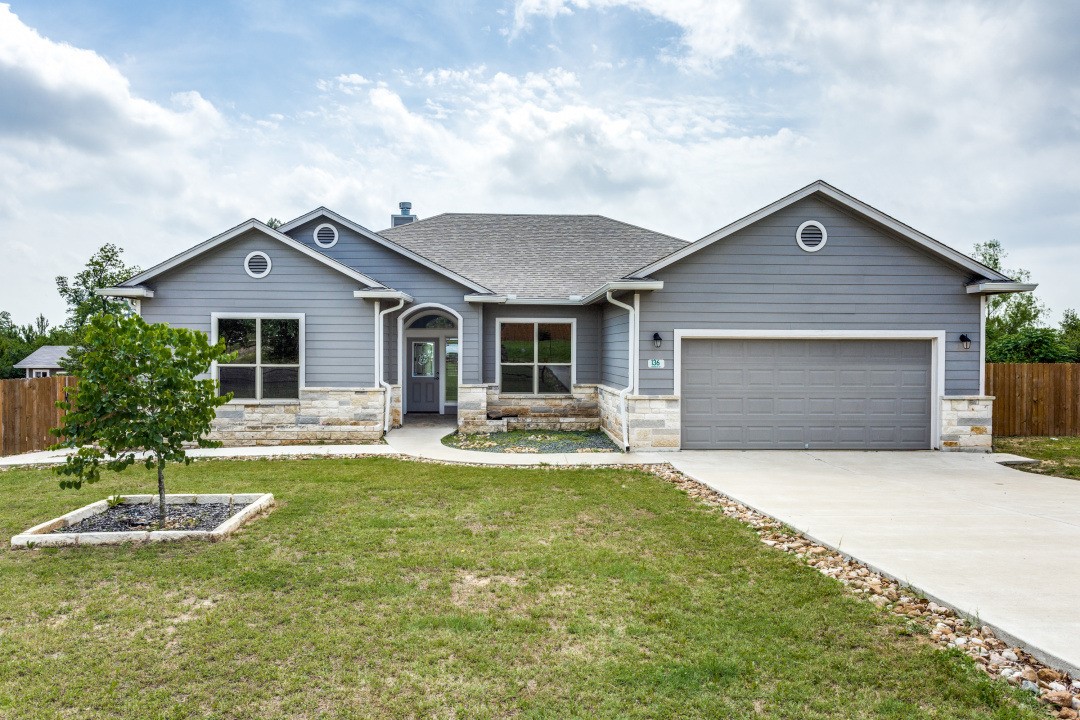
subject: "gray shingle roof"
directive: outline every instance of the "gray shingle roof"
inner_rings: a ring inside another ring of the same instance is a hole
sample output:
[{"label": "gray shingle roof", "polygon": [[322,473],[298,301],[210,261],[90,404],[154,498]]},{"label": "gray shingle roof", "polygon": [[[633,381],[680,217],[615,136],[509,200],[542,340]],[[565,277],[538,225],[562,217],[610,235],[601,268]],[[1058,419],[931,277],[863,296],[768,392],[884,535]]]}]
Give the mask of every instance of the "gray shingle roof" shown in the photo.
[{"label": "gray shingle roof", "polygon": [[513,294],[519,297],[561,298],[592,293],[606,282],[616,280],[686,245],[683,240],[597,215],[536,215],[447,213],[379,232],[386,238],[500,294]]},{"label": "gray shingle roof", "polygon": [[31,369],[60,368],[59,361],[66,356],[72,346],[55,346],[47,345],[39,348],[21,361],[12,366],[17,369]]}]

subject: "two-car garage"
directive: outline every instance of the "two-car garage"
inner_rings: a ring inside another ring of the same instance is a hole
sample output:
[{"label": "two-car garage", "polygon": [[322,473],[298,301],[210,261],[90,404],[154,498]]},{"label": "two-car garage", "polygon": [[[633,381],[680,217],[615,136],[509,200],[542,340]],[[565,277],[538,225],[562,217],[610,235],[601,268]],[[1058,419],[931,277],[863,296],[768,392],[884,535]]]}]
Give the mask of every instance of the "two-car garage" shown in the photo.
[{"label": "two-car garage", "polygon": [[687,449],[930,449],[932,441],[935,354],[933,339],[846,338],[682,337],[678,372],[681,398],[681,447]]}]

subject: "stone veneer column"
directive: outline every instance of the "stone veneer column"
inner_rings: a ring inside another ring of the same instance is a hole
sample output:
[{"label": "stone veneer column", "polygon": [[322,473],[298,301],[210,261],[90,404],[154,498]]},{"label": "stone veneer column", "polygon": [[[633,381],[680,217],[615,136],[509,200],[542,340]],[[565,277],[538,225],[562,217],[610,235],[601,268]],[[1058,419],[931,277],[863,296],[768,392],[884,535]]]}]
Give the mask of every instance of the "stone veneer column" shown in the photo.
[{"label": "stone veneer column", "polygon": [[628,404],[628,420],[631,450],[674,450],[679,448],[681,443],[681,425],[680,400],[678,396],[650,396],[632,395],[627,398]]},{"label": "stone veneer column", "polygon": [[994,397],[990,396],[973,395],[971,396],[947,396],[942,398],[941,421],[941,449],[945,451],[978,452],[992,452],[992,410]]},{"label": "stone veneer column", "polygon": [[620,398],[620,390],[604,385],[598,385],[597,390],[600,420],[600,427],[608,436],[614,442],[621,447],[623,443],[622,409]]}]

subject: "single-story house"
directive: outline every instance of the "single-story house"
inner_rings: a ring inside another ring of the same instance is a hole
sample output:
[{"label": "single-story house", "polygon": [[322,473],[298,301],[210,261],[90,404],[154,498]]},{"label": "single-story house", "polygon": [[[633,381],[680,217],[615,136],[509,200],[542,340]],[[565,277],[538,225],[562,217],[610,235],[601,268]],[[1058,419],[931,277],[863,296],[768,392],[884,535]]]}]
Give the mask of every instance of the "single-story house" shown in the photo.
[{"label": "single-story house", "polygon": [[48,377],[59,374],[66,374],[60,366],[60,361],[65,359],[71,346],[47,345],[39,348],[19,362],[13,365],[14,369],[24,369],[26,378],[33,378]]},{"label": "single-story house", "polygon": [[519,428],[601,428],[620,444],[635,449],[903,449],[988,450],[992,399],[983,395],[985,296],[1032,290],[819,180],[692,243],[598,215],[443,214],[420,221],[405,202],[387,230],[376,232],[323,207],[273,229],[253,218],[101,293],[129,299],[146,320],[201,330],[239,354],[235,361],[211,369],[233,401],[219,409],[214,436],[236,444],[373,439],[418,413],[456,414],[460,430],[480,432]]}]

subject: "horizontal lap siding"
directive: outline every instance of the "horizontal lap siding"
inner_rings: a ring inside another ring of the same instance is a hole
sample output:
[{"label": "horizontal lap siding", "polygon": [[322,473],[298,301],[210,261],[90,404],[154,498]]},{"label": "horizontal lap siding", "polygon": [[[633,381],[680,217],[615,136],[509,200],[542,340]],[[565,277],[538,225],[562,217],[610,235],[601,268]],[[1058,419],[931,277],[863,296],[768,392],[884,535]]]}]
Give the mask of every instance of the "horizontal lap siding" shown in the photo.
[{"label": "horizontal lap siding", "polygon": [[[948,265],[922,250],[824,202],[813,198],[800,201],[652,275],[665,282],[665,290],[641,294],[641,358],[665,358],[664,369],[641,368],[640,391],[649,394],[673,393],[674,346],[666,341],[658,351],[650,345],[653,332],[668,334],[677,329],[876,330],[945,330],[946,394],[978,394],[980,374],[979,357],[980,303],[978,297],[966,293],[968,272]],[[796,229],[805,220],[821,221],[828,233],[827,246],[815,253],[804,253],[795,242]],[[970,335],[971,349],[961,349],[959,335]]]},{"label": "horizontal lap siding", "polygon": [[628,370],[628,343],[629,313],[625,310],[605,303],[602,310],[601,331],[601,358],[600,383],[621,389],[625,388],[629,383]]},{"label": "horizontal lap siding", "polygon": [[[312,234],[315,227],[323,223],[321,219],[297,227],[288,233],[291,237],[387,286],[407,293],[414,298],[414,303],[405,305],[404,312],[420,304],[437,303],[453,309],[463,318],[462,334],[464,347],[460,351],[461,381],[466,384],[480,383],[480,364],[478,346],[480,329],[479,310],[475,306],[464,301],[464,296],[474,291],[415,261],[360,235],[351,229],[332,223],[339,231],[339,240],[333,248],[320,248],[314,242]],[[385,379],[389,382],[397,383],[397,313],[387,315],[385,355]],[[381,309],[396,305],[397,301],[382,301]],[[369,314],[373,313],[373,304],[367,301],[364,305]],[[411,317],[419,317],[422,312]]]},{"label": "horizontal lap siding", "polygon": [[[352,292],[363,285],[259,232],[251,231],[147,283],[156,296],[142,301],[142,316],[149,322],[161,322],[210,333],[211,313],[305,313],[305,335],[306,385],[313,387],[371,387],[374,383],[374,358],[372,353],[373,319],[369,305],[352,297]],[[249,277],[243,267],[245,256],[256,250],[265,252],[273,262],[270,274],[260,280]]]},{"label": "horizontal lap siding", "polygon": [[573,350],[576,368],[576,383],[581,384],[597,384],[600,380],[600,310],[598,306],[489,305],[484,312],[484,382],[496,383],[496,362],[498,347],[496,328],[498,319],[529,318],[576,319],[576,344]]}]

